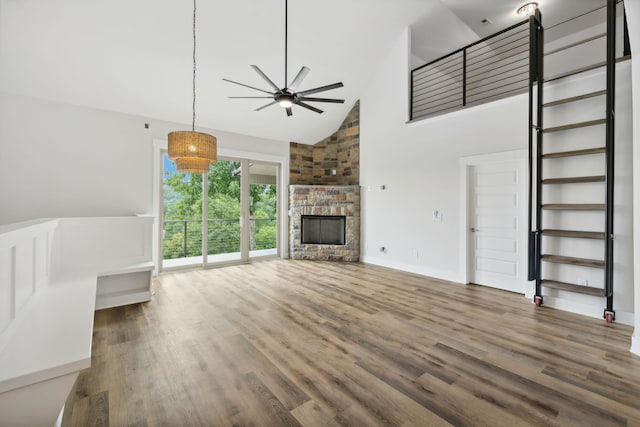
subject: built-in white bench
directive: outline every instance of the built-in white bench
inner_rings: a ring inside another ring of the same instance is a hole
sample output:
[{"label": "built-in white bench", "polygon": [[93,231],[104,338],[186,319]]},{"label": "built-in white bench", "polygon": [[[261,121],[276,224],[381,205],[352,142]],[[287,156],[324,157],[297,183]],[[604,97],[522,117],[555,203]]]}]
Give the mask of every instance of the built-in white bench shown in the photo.
[{"label": "built-in white bench", "polygon": [[0,227],[0,426],[53,426],[60,415],[66,398],[80,370],[90,367],[94,309],[104,308],[144,301],[151,299],[151,231],[153,219],[147,216],[139,217],[73,218],[34,221]]},{"label": "built-in white bench", "polygon": [[151,300],[151,275],[155,265],[151,261],[122,267],[113,267],[104,269],[98,272],[96,298],[96,310],[109,308]]}]

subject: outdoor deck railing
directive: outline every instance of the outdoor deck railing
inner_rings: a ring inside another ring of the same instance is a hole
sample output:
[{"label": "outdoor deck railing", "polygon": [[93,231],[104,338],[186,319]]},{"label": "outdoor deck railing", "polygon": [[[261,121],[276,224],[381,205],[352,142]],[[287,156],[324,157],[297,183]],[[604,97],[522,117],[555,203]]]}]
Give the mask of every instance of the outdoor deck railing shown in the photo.
[{"label": "outdoor deck railing", "polygon": [[[202,219],[193,220],[163,220],[163,259],[171,259],[202,255]],[[208,220],[208,254],[211,255],[227,253],[240,252],[240,220],[236,218],[215,218]],[[251,218],[250,237],[250,250],[276,248],[277,241],[276,232],[276,218]]]}]

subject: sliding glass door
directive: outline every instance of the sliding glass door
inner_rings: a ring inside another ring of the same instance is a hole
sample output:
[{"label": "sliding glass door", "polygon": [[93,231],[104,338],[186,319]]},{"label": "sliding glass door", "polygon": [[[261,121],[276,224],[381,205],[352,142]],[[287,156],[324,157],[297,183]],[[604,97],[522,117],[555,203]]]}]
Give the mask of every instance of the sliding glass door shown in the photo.
[{"label": "sliding glass door", "polygon": [[165,153],[163,159],[163,218],[162,269],[178,267],[219,265],[223,263],[247,261],[251,258],[278,254],[278,231],[279,225],[278,184],[280,177],[280,168],[278,164],[234,158],[220,158],[211,166],[208,174],[183,174],[177,172]]}]

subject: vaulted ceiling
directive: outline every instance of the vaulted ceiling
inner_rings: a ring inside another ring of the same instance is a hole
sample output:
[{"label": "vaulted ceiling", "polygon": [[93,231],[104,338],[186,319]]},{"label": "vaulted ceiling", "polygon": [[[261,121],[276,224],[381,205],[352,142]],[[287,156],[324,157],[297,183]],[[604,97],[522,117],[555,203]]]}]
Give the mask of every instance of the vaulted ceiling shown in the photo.
[{"label": "vaulted ceiling", "polygon": [[[345,104],[315,104],[326,112],[322,115],[294,106],[294,117],[287,117],[281,107],[273,106],[259,112],[252,111],[269,100],[231,100],[227,96],[252,96],[260,93],[221,81],[223,77],[266,89],[270,89],[249,65],[256,64],[279,85],[284,83],[284,0],[198,0],[198,22],[197,125],[217,129],[278,140],[314,143],[334,132],[366,87],[370,78],[393,44],[398,43],[405,28],[411,27],[413,51],[424,60],[432,59],[518,21],[515,11],[521,0],[289,0],[289,80],[304,65],[312,70],[299,90],[341,81],[346,86],[321,95],[347,99]],[[191,122],[192,1],[164,0],[117,0],[103,1],[71,0],[0,0],[0,90],[7,92],[187,124]],[[600,6],[605,0],[538,0],[544,15],[557,21]],[[488,18],[493,24],[481,25],[482,18]]]}]

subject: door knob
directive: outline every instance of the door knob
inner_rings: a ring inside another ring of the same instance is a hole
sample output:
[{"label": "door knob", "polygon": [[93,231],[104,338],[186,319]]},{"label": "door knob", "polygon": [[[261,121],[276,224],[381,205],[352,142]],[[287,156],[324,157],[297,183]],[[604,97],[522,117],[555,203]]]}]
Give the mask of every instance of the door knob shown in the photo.
[{"label": "door knob", "polygon": [[471,232],[475,232],[480,231],[473,227],[471,228],[470,229]]}]

